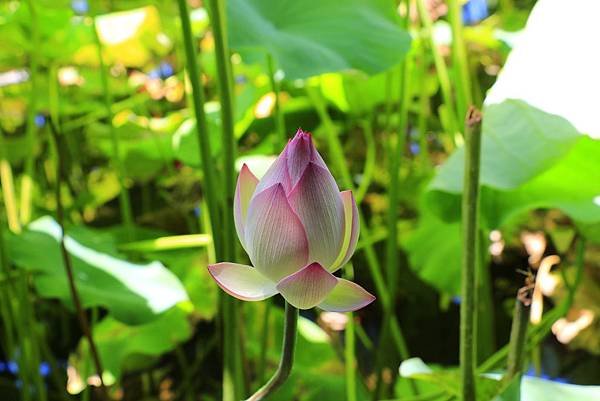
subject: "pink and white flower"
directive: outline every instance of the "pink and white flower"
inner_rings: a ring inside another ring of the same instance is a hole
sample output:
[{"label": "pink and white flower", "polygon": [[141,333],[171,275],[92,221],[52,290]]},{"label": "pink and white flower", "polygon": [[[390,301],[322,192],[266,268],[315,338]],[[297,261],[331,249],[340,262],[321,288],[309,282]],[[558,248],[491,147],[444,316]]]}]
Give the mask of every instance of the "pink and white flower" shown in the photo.
[{"label": "pink and white flower", "polygon": [[235,224],[238,236],[254,267],[226,262],[208,266],[209,271],[220,287],[234,297],[249,301],[259,301],[279,293],[292,305],[300,309],[309,309],[316,306],[327,311],[343,312],[357,310],[373,302],[375,297],[353,282],[337,277],[332,274],[346,264],[354,252],[359,234],[359,223],[358,210],[351,191],[339,192],[336,182],[313,144],[310,134],[299,130],[261,180],[257,179],[245,164],[242,168],[237,183],[234,205]]}]

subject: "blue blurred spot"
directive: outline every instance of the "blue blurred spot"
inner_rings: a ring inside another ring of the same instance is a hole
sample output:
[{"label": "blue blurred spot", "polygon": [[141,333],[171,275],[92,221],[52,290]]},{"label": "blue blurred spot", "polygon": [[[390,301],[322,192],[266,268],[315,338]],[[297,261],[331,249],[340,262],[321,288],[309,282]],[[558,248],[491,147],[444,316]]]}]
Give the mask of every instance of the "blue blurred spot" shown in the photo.
[{"label": "blue blurred spot", "polygon": [[9,361],[7,365],[8,369],[9,372],[16,375],[19,371],[19,369],[18,364],[14,361]]},{"label": "blue blurred spot", "polygon": [[41,114],[37,114],[34,119],[34,122],[37,127],[42,127],[44,126],[46,122],[46,118]]},{"label": "blue blurred spot", "polygon": [[410,145],[410,150],[411,154],[415,155],[419,153],[420,151],[420,146],[418,143],[412,142]]},{"label": "blue blurred spot", "polygon": [[461,302],[461,297],[459,296],[454,296],[451,298],[451,302],[454,304],[459,305]]},{"label": "blue blurred spot", "polygon": [[39,368],[39,374],[44,377],[46,377],[50,374],[51,370],[51,369],[50,365],[46,362],[41,362]]},{"label": "blue blurred spot", "polygon": [[196,206],[193,210],[193,212],[195,216],[195,217],[199,217],[201,214],[201,208],[198,206]]},{"label": "blue blurred spot", "polygon": [[172,66],[167,62],[162,61],[159,66],[160,74],[163,79],[167,78],[173,75],[174,74],[174,70]]},{"label": "blue blurred spot", "polygon": [[463,24],[468,25],[474,25],[486,18],[489,14],[486,0],[470,0],[462,6],[462,10]]},{"label": "blue blurred spot", "polygon": [[148,77],[152,79],[156,79],[160,78],[160,73],[159,69],[153,69],[148,73]]},{"label": "blue blurred spot", "polygon": [[4,373],[2,372],[6,371],[7,367],[6,363],[2,361],[0,361],[0,373]]},{"label": "blue blurred spot", "polygon": [[76,14],[82,15],[87,13],[89,10],[89,5],[87,0],[72,0],[71,2],[71,6],[73,10]]},{"label": "blue blurred spot", "polygon": [[173,75],[174,75],[174,70],[171,64],[167,62],[164,61],[159,64],[159,66],[150,71],[149,71],[147,75],[152,79],[165,79]]}]

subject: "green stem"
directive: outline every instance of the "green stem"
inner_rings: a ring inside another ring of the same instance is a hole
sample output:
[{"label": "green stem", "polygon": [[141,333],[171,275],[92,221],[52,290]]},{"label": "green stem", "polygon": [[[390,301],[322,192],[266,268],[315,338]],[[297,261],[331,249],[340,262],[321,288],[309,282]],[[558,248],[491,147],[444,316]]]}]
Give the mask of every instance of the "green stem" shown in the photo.
[{"label": "green stem", "polygon": [[360,204],[366,194],[373,179],[376,165],[376,148],[371,121],[364,119],[359,122],[365,138],[366,150],[365,162],[361,179],[361,181],[355,193],[355,197],[357,204]]},{"label": "green stem", "polygon": [[286,145],[287,138],[284,115],[281,107],[280,84],[276,77],[277,69],[272,55],[268,52],[267,57],[267,63],[271,87],[275,97],[274,109],[276,130],[278,140],[275,141],[275,154]]},{"label": "green stem", "polygon": [[269,337],[268,333],[269,331],[270,318],[272,306],[271,300],[267,299],[264,303],[265,307],[263,313],[263,317],[262,328],[261,332],[262,334],[259,358],[257,369],[257,376],[261,382],[265,380],[265,370],[266,364],[268,343]]},{"label": "green stem", "polygon": [[17,206],[17,202],[15,193],[13,175],[11,166],[6,156],[4,133],[0,128],[0,183],[5,206],[9,229],[13,232],[20,233],[21,229]]},{"label": "green stem", "polygon": [[475,401],[475,379],[474,375],[475,357],[474,336],[476,308],[476,269],[477,265],[478,241],[479,180],[481,144],[481,113],[471,106],[466,118],[465,129],[465,149],[464,178],[462,202],[463,256],[461,281],[461,290],[462,298],[460,316],[460,359],[462,390],[462,401]]},{"label": "green stem", "polygon": [[463,35],[462,16],[462,6],[458,0],[448,0],[448,16],[451,27],[452,35],[452,60],[457,92],[457,115],[462,116],[466,114],[468,108],[473,102],[466,48]]},{"label": "green stem", "polygon": [[503,378],[504,381],[509,381],[521,372],[525,353],[526,335],[530,312],[530,299],[521,299],[522,297],[518,296],[516,300],[513,314],[513,318],[510,336],[507,366],[507,370]]},{"label": "green stem", "polygon": [[120,210],[122,221],[125,226],[129,240],[132,240],[134,235],[133,230],[133,219],[131,203],[125,177],[126,177],[125,169],[121,158],[120,145],[118,136],[113,123],[113,115],[111,107],[112,99],[112,95],[110,90],[109,77],[103,54],[103,49],[94,19],[93,20],[93,30],[99,64],[100,77],[103,93],[103,103],[107,118],[113,156],[113,162],[117,171],[119,184],[120,188],[119,197]]},{"label": "green stem", "polygon": [[186,0],[178,0],[182,31],[186,57],[186,65],[192,89],[193,110],[195,115],[200,157],[202,161],[203,176],[206,202],[210,217],[211,231],[216,252],[221,256],[221,243],[222,237],[218,235],[221,226],[220,223],[218,202],[217,198],[216,173],[211,154],[211,147],[208,135],[208,128],[205,110],[204,109],[204,94],[200,79],[201,74],[200,67],[197,62],[197,58],[196,49],[190,23],[188,6]]},{"label": "green stem", "polygon": [[103,370],[99,354],[92,333],[91,326],[84,311],[76,284],[71,258],[66,248],[65,239],[64,211],[63,207],[61,194],[62,178],[64,170],[63,164],[64,158],[60,149],[59,134],[52,122],[50,124],[52,136],[54,140],[57,156],[56,181],[55,189],[56,207],[56,218],[61,231],[59,242],[62,259],[69,286],[70,295],[76,311],[78,320],[82,331],[88,343],[92,359],[95,369],[100,381],[100,388],[103,399],[108,400],[108,393],[103,380]]},{"label": "green stem", "polygon": [[[325,127],[326,135],[331,158],[336,169],[341,176],[343,186],[354,191],[354,186],[352,181],[350,172],[346,164],[340,140],[337,134],[333,122],[327,112],[325,104],[319,91],[313,87],[307,86],[306,92],[319,116],[321,122]],[[365,223],[366,221],[359,207],[359,218],[362,223],[361,226],[362,250],[364,251],[368,266],[380,301],[383,306],[384,311],[389,310],[393,307],[389,291],[382,274],[382,270],[374,247],[369,228]],[[391,329],[392,339],[402,359],[408,359],[410,356],[404,337],[396,316],[392,312],[391,317]]]},{"label": "green stem", "polygon": [[433,34],[432,21],[428,11],[423,0],[416,0],[420,19],[422,24],[425,38],[429,43],[433,57],[441,92],[442,97],[445,107],[448,121],[448,125],[445,128],[450,134],[454,142],[459,132],[458,120],[452,95],[451,82],[446,64],[435,42]]},{"label": "green stem", "polygon": [[[357,367],[355,351],[356,326],[357,326],[354,320],[354,314],[351,312],[346,314],[348,319],[345,329],[344,346],[345,378],[346,392],[346,401],[357,401],[357,385],[356,381],[357,373]],[[344,269],[344,277],[351,281],[354,279],[353,265],[349,262]]]},{"label": "green stem", "polygon": [[420,48],[420,57],[422,78],[419,85],[419,112],[417,120],[417,128],[419,135],[419,158],[421,162],[421,166],[428,170],[430,169],[429,148],[427,136],[427,119],[430,113],[430,103],[429,96],[427,92],[427,84],[428,80],[426,78],[428,71],[428,65],[426,55],[425,47],[423,44]]},{"label": "green stem", "polygon": [[289,377],[293,364],[297,332],[298,314],[298,309],[285,302],[285,311],[284,334],[281,359],[278,367],[275,373],[269,381],[249,398],[245,401],[258,401],[263,399],[278,389],[286,380]]},{"label": "green stem", "polygon": [[490,256],[488,251],[489,247],[489,235],[484,230],[478,229],[479,234],[477,266],[476,280],[477,284],[476,323],[476,337],[477,363],[482,362],[494,352],[495,346],[494,311],[492,288],[492,280],[490,274]]},{"label": "green stem", "polygon": [[[390,161],[388,167],[389,180],[388,191],[388,202],[387,225],[388,235],[386,241],[386,257],[385,261],[386,277],[391,304],[384,313],[381,340],[377,358],[377,388],[381,391],[383,390],[382,381],[383,357],[386,351],[384,340],[388,338],[388,333],[391,328],[390,320],[395,314],[394,308],[396,291],[396,284],[400,267],[398,256],[398,233],[397,229],[400,177],[400,164],[404,151],[406,139],[406,130],[408,122],[408,111],[409,101],[408,84],[410,77],[412,56],[410,52],[401,64],[399,72],[400,80],[400,97],[398,126],[395,140],[390,141]],[[414,385],[411,380],[411,389],[416,392]],[[376,391],[373,395],[380,397],[380,393]],[[390,138],[394,138],[393,134]]]},{"label": "green stem", "polygon": [[27,0],[27,4],[29,9],[32,41],[33,49],[29,54],[30,60],[30,69],[29,73],[31,85],[29,102],[27,110],[27,119],[26,136],[29,153],[26,158],[24,172],[21,183],[20,216],[21,224],[25,225],[30,222],[32,211],[33,178],[35,163],[35,135],[36,131],[35,118],[37,109],[38,83],[38,50],[40,46],[39,23],[35,6],[33,0]]},{"label": "green stem", "polygon": [[[235,261],[237,238],[233,222],[233,205],[236,180],[235,164],[236,144],[234,130],[235,121],[234,110],[234,95],[232,81],[233,77],[227,35],[227,28],[225,4],[224,0],[208,0],[208,6],[215,46],[218,86],[221,105],[222,129],[223,169],[224,175],[223,188],[224,198],[221,230],[224,234],[222,260]],[[237,300],[228,297],[223,300],[224,338],[225,377],[232,377],[233,391],[230,399],[238,400],[243,396],[244,390],[243,364],[238,325],[240,313]],[[225,380],[223,386],[228,386]]]}]

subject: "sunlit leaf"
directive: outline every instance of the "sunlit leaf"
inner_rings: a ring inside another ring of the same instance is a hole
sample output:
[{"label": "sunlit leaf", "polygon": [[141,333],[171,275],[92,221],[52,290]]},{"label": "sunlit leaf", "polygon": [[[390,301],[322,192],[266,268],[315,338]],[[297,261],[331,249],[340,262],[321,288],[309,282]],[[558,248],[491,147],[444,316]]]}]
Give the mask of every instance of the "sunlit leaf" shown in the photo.
[{"label": "sunlit leaf", "polygon": [[[140,324],[153,319],[176,304],[188,300],[188,296],[181,282],[160,262],[141,264],[130,262],[116,251],[116,244],[110,235],[91,229],[80,227],[74,227],[67,232],[66,245],[72,260],[76,284],[84,306],[101,306],[107,308],[117,320],[131,324]],[[11,260],[18,266],[34,272],[34,282],[40,296],[59,299],[67,305],[72,305],[68,284],[59,246],[60,227],[51,217],[43,217],[30,224],[22,234],[10,236],[8,242]]]},{"label": "sunlit leaf", "polygon": [[301,2],[288,0],[274,2],[266,0],[233,0],[227,2],[229,36],[231,48],[262,62],[268,52],[272,55],[278,65],[284,72],[287,79],[305,78],[327,72],[356,69],[372,74],[382,71],[398,63],[409,48],[410,40],[409,35],[399,28],[392,3],[381,0],[364,1],[358,0],[306,0]]}]

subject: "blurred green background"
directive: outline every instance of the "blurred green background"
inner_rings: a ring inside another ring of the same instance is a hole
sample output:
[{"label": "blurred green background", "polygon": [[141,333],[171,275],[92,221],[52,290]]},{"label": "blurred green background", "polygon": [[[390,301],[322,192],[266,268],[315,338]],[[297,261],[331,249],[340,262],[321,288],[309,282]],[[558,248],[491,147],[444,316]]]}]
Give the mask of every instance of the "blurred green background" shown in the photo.
[{"label": "blurred green background", "polygon": [[[223,297],[205,267],[218,259],[212,240],[223,233],[211,229],[210,196],[227,212],[227,155],[222,139],[227,132],[234,136],[236,169],[245,162],[259,176],[299,127],[310,132],[342,190],[352,189],[361,210],[361,234],[357,251],[344,273],[378,296],[378,301],[354,314],[302,311],[295,368],[287,384],[270,399],[311,401],[416,399],[445,400],[457,398],[454,366],[458,364],[461,246],[460,207],[463,171],[463,119],[470,103],[484,110],[477,304],[477,357],[479,364],[496,357],[508,340],[515,295],[529,277],[535,286],[534,306],[540,315],[532,316],[522,400],[591,400],[600,398],[600,121],[597,110],[600,81],[598,6],[594,1],[471,0],[467,1],[413,0],[263,0],[187,1],[189,15],[181,16],[176,1],[142,0],[5,0],[0,3],[0,251],[0,400],[102,400],[97,376],[72,296],[60,246],[62,224],[75,284],[92,331],[112,400],[219,400],[223,395]],[[262,384],[278,364],[282,334],[283,300],[278,297],[259,303],[235,303],[236,339],[243,397]],[[196,124],[180,18],[189,18],[207,124]],[[214,4],[222,7],[232,101],[223,96],[222,73],[214,29]],[[404,366],[413,378],[399,376],[399,364],[411,357],[419,357],[439,374],[426,374],[417,359]],[[211,160],[201,160],[199,136],[208,139]],[[214,167],[216,188],[206,188],[206,163]],[[480,395],[478,399],[519,399],[508,393]],[[248,260],[237,243],[237,261]]]}]

